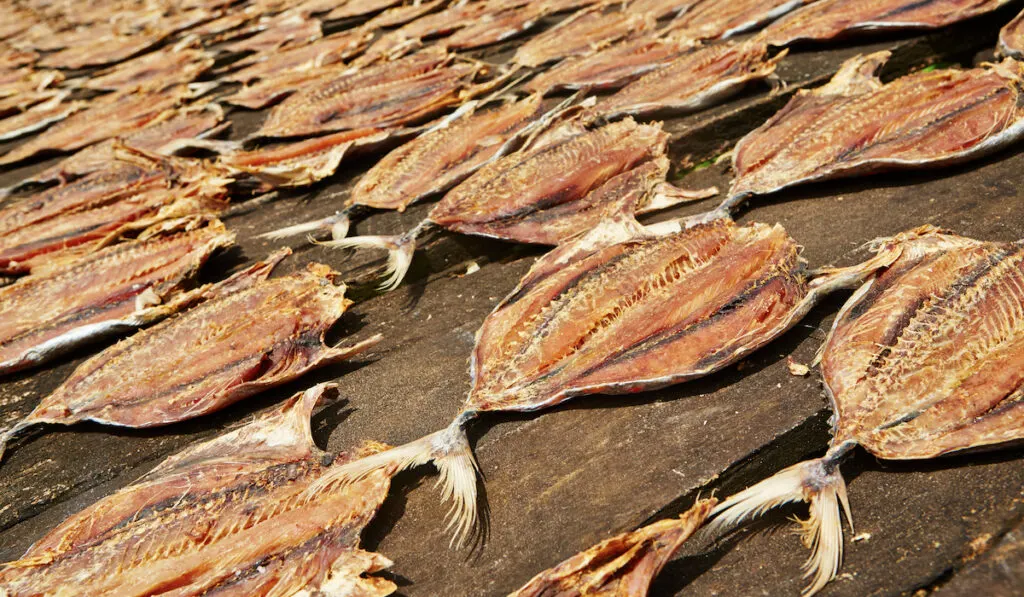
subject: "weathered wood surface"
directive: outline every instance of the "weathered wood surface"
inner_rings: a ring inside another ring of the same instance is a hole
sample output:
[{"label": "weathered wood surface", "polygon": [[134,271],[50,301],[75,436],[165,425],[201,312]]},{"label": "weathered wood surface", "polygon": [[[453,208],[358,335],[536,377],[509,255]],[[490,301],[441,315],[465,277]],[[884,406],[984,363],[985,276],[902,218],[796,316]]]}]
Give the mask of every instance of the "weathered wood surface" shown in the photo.
[{"label": "weathered wood surface", "polygon": [[[392,570],[403,595],[502,595],[540,571],[608,536],[689,507],[697,493],[726,495],[805,457],[822,454],[828,440],[828,412],[817,376],[791,376],[785,358],[809,363],[844,295],[836,297],[815,309],[798,327],[739,365],[701,381],[628,397],[592,397],[534,416],[487,416],[469,432],[486,478],[489,523],[487,541],[473,553],[449,551],[441,506],[428,469],[401,474],[365,542],[397,562]],[[385,334],[381,346],[349,363],[327,368],[213,416],[163,429],[126,431],[87,425],[31,433],[13,443],[0,469],[0,561],[15,558],[34,540],[71,513],[126,484],[171,452],[246,418],[249,414],[317,381],[337,379],[343,398],[314,417],[318,443],[335,450],[367,438],[402,444],[446,425],[468,390],[467,363],[475,331],[494,304],[514,286],[542,249],[440,233],[426,241],[403,288],[382,297],[355,287],[357,302],[336,328],[337,336]],[[996,594],[1022,586],[1021,522],[1024,517],[1024,449],[1014,448],[923,463],[885,463],[858,452],[844,463],[858,539],[849,534],[843,575],[823,592],[823,596]],[[857,262],[863,242],[928,222],[983,239],[1010,240],[1024,237],[1024,155],[1014,148],[976,163],[929,173],[901,174],[815,185],[756,200],[738,219],[781,223],[802,245],[811,265]],[[671,149],[674,163],[698,163],[717,156],[782,105],[793,90],[822,83],[850,55],[885,47],[895,49],[886,77],[937,61],[966,61],[989,56],[998,27],[1019,5],[992,17],[931,35],[827,49],[805,47],[784,61],[779,73],[789,87],[774,96],[762,85],[718,108],[665,123],[676,135]],[[797,595],[802,585],[799,566],[806,554],[782,513],[721,546],[693,543],[659,578],[654,595]],[[211,277],[267,254],[276,244],[254,238],[257,233],[334,212],[350,185],[372,161],[354,159],[326,183],[226,221],[239,235],[239,248],[217,258],[208,271]],[[26,413],[87,354],[77,358],[0,383],[0,425]],[[318,259],[363,280],[376,257],[354,257],[295,241],[296,254],[281,266],[282,273]],[[412,227],[430,210],[427,203],[402,213],[378,213],[354,225],[354,234],[394,233]],[[720,164],[693,171],[675,182],[684,186],[729,185],[726,165]],[[232,136],[239,139],[258,126],[263,114],[234,111]],[[671,217],[712,208],[717,198],[654,218]],[[3,186],[44,165],[38,164],[0,175]],[[478,273],[462,276],[470,260],[482,265]],[[490,60],[508,53],[508,47],[483,53]]]}]

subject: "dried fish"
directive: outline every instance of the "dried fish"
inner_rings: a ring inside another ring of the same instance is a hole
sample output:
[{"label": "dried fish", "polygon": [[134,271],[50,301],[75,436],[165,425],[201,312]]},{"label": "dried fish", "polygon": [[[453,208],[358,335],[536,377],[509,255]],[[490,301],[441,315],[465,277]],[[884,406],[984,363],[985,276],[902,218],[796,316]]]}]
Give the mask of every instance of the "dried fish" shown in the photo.
[{"label": "dried fish", "polygon": [[512,59],[513,64],[533,68],[568,57],[586,54],[598,48],[634,34],[653,28],[655,20],[650,15],[636,14],[624,10],[605,12],[600,8],[582,11],[528,41],[518,48]]},{"label": "dried fish", "polygon": [[334,2],[335,8],[328,13],[325,18],[329,20],[352,18],[376,13],[395,6],[402,3],[403,0],[344,0],[341,2]]},{"label": "dried fish", "polygon": [[83,83],[82,88],[117,91],[144,86],[158,90],[171,85],[190,83],[212,66],[214,62],[212,55],[200,49],[185,49],[174,51],[154,52],[123,63],[107,72],[96,74]]},{"label": "dried fish", "polygon": [[427,0],[425,1],[415,1],[409,4],[389,8],[367,22],[365,26],[366,30],[375,30],[396,27],[413,21],[442,7],[446,4],[446,0]]},{"label": "dried fish", "polygon": [[68,264],[55,265],[43,273],[28,276],[0,289],[0,300],[5,306],[0,322],[0,373],[7,374],[46,362],[82,344],[149,324],[173,313],[194,298],[195,294],[184,291],[184,287],[215,250],[232,244],[234,235],[226,231],[218,220],[198,229],[119,244],[96,251]]},{"label": "dried fish", "polygon": [[715,511],[713,525],[720,531],[782,504],[802,501],[810,503],[810,518],[800,523],[804,544],[813,551],[804,569],[811,582],[804,594],[814,594],[836,576],[843,551],[842,509],[852,525],[845,483],[838,468],[843,457],[858,444],[879,459],[927,459],[965,449],[993,446],[1024,438],[1024,404],[1021,400],[1021,369],[1017,364],[1024,353],[1020,323],[1024,307],[1023,242],[991,243],[955,236],[929,226],[875,243],[876,248],[899,257],[860,288],[841,309],[821,353],[821,371],[834,411],[832,439],[826,456],[797,464],[725,500]]},{"label": "dried fish", "polygon": [[57,68],[74,69],[112,64],[124,60],[151,48],[165,39],[168,34],[166,31],[149,31],[128,35],[108,35],[96,38],[94,34],[81,44],[68,45],[66,49],[48,55],[39,60],[39,66]]},{"label": "dried fish", "polygon": [[63,121],[73,114],[86,108],[89,103],[82,101],[66,101],[70,94],[66,92],[62,92],[53,96],[48,100],[16,115],[0,120],[0,141],[13,139],[45,129],[55,123]]},{"label": "dried fish", "polygon": [[1024,12],[1022,12],[1009,23],[1001,29],[998,44],[998,50],[1003,56],[1012,57],[1018,60],[1024,58]]},{"label": "dried fish", "polygon": [[891,31],[905,29],[931,29],[941,27],[993,11],[1008,3],[1011,0],[860,0],[856,2],[846,2],[842,0],[817,0],[767,27],[764,32],[765,39],[770,45],[783,46],[799,41],[816,40],[829,40],[872,31]]},{"label": "dried fish", "polygon": [[365,29],[359,29],[328,36],[307,44],[286,48],[280,51],[259,53],[254,59],[240,61],[232,65],[245,67],[233,73],[220,78],[224,81],[246,83],[250,83],[256,80],[272,78],[279,75],[287,75],[295,72],[314,69],[344,61],[362,51],[373,36],[373,32]]},{"label": "dried fish", "polygon": [[329,78],[321,83],[307,86],[291,96],[272,110],[261,127],[253,136],[257,138],[294,136],[373,127],[395,127],[423,120],[450,106],[489,88],[487,84],[473,85],[475,77],[487,70],[483,64],[467,60],[454,61],[455,57],[440,49],[428,49],[405,58],[352,71],[346,75]]},{"label": "dried fish", "polygon": [[756,223],[739,226],[726,217],[702,223],[676,221],[645,230],[628,213],[609,216],[584,235],[565,242],[541,258],[487,318],[479,329],[471,363],[472,387],[464,405],[449,427],[410,443],[344,467],[330,474],[329,482],[356,479],[378,468],[406,468],[432,462],[440,469],[445,498],[453,498],[450,525],[460,541],[473,530],[476,513],[476,465],[463,428],[485,412],[532,412],[586,395],[629,393],[659,388],[704,376],[736,362],[789,329],[829,292],[858,285],[872,272],[891,263],[895,256],[886,251],[861,264],[808,279],[795,241],[780,227]]},{"label": "dried fish", "polygon": [[342,453],[333,458],[316,447],[311,435],[310,415],[328,386],[320,384],[257,417],[251,423],[173,455],[136,482],[73,515],[33,545],[21,558],[0,568],[0,581],[9,597],[59,593],[73,585],[81,594],[138,596],[172,592],[178,596],[221,595],[259,596],[313,594],[382,597],[396,590],[394,583],[380,577],[366,576],[391,565],[382,555],[359,549],[360,536],[388,494],[390,476],[383,471],[344,487],[312,494],[307,489],[328,472],[380,447],[369,446],[353,454]]},{"label": "dried fish", "polygon": [[0,74],[0,97],[7,97],[42,91],[63,82],[64,78],[63,74],[55,70],[40,70],[29,67],[25,67]]},{"label": "dried fish", "polygon": [[678,518],[659,521],[634,531],[622,534],[602,542],[537,575],[523,587],[509,595],[510,597],[643,597],[647,595],[652,581],[685,542],[702,524],[716,503],[716,499],[705,499],[698,502]]},{"label": "dried fish", "polygon": [[266,76],[254,84],[245,87],[234,93],[223,98],[224,102],[230,104],[254,110],[258,110],[275,104],[297,91],[311,84],[319,83],[324,80],[346,75],[350,73],[349,67],[341,64],[335,64],[324,68],[315,68],[303,69]]},{"label": "dried fish", "polygon": [[267,29],[249,38],[226,45],[223,49],[228,52],[268,52],[288,45],[297,43],[302,44],[314,41],[322,37],[321,22],[316,19],[307,18],[299,14],[286,14],[275,19],[268,25]]},{"label": "dried fish", "polygon": [[470,2],[468,3],[456,3],[441,11],[425,15],[393,31],[388,32],[376,40],[365,52],[365,54],[352,63],[359,68],[383,60],[392,60],[400,57],[421,46],[424,40],[446,36],[474,22],[488,11],[488,2]]},{"label": "dried fish", "polygon": [[698,4],[700,0],[634,0],[628,4],[630,11],[636,14],[642,14],[649,13],[655,18],[660,19],[671,15],[677,16],[691,9],[694,5]]},{"label": "dried fish", "polygon": [[[403,235],[394,237],[367,236],[327,241],[326,245],[341,248],[384,248],[390,252],[382,288],[390,290],[399,284],[410,266],[418,238],[428,227],[436,225],[457,232],[491,237],[518,242],[555,245],[595,225],[603,218],[608,207],[620,205],[622,196],[631,197],[639,213],[661,209],[686,201],[714,195],[718,190],[685,191],[663,182],[669,163],[664,156],[669,136],[657,125],[638,125],[631,118],[590,131],[571,120],[527,148],[490,162],[446,194],[420,225]],[[646,163],[654,161],[654,169],[635,172],[635,177],[615,178]]]},{"label": "dried fish", "polygon": [[473,49],[501,42],[522,34],[535,27],[546,14],[546,9],[541,3],[531,3],[523,7],[518,7],[487,13],[478,18],[472,23],[456,32],[444,41],[445,47],[456,50]]},{"label": "dried fish", "polygon": [[291,251],[283,250],[222,282],[193,292],[188,303],[202,302],[181,315],[139,332],[107,349],[81,364],[61,386],[41,401],[31,414],[0,435],[0,448],[23,429],[42,424],[70,425],[85,421],[132,428],[161,426],[209,414],[267,389],[290,381],[313,369],[342,361],[371,347],[381,340],[379,335],[350,346],[332,347],[323,344],[325,332],[344,314],[351,302],[344,297],[346,287],[332,285],[337,273],[322,264],[311,264],[306,270],[284,277],[266,279],[273,267]]},{"label": "dried fish", "polygon": [[406,207],[428,196],[442,192],[460,182],[486,164],[506,154],[520,141],[522,136],[545,125],[556,113],[551,113],[545,118],[539,118],[541,97],[535,95],[517,102],[509,102],[492,110],[477,112],[477,101],[466,102],[457,112],[414,140],[392,151],[369,170],[354,187],[344,209],[334,216],[281,229],[264,235],[272,239],[318,231],[330,231],[336,240],[347,236],[352,212],[362,206],[378,209],[404,211]]},{"label": "dried fish", "polygon": [[965,70],[942,69],[908,75],[883,85],[874,74],[889,56],[889,52],[880,52],[847,60],[829,84],[814,90],[799,92],[782,110],[739,142],[732,157],[736,175],[729,196],[733,205],[752,195],[770,193],[796,184],[888,170],[931,167],[970,160],[1014,142],[1024,131],[1024,108],[1020,105],[1022,65],[1010,58],[999,64]]},{"label": "dried fish", "polygon": [[107,139],[127,134],[176,114],[175,108],[183,101],[203,92],[181,84],[158,92],[128,92],[94,99],[86,109],[67,118],[58,125],[16,147],[0,158],[0,166],[14,164],[47,151],[71,151]]},{"label": "dried fish", "polygon": [[700,47],[681,56],[645,75],[616,93],[598,102],[593,111],[606,118],[614,118],[626,115],[638,115],[661,111],[686,112],[696,111],[718,103],[737,92],[750,82],[771,77],[786,51],[769,59],[767,45],[757,39],[744,42],[728,42]]},{"label": "dried fish", "polygon": [[681,38],[696,41],[726,38],[757,29],[802,6],[819,0],[732,0],[725,2],[714,0],[699,0],[664,28],[664,32],[673,32]]},{"label": "dried fish", "polygon": [[547,93],[560,90],[601,90],[619,88],[693,49],[691,42],[651,35],[644,35],[634,39],[621,42],[585,56],[566,59],[534,77],[523,88],[528,92]]}]

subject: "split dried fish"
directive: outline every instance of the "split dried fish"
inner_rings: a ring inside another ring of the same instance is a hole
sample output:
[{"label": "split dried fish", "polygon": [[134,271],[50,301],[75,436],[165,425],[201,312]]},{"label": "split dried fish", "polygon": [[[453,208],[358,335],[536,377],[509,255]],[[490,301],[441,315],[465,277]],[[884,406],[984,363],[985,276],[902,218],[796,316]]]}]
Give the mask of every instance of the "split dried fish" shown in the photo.
[{"label": "split dried fish", "polygon": [[526,6],[506,9],[496,12],[486,13],[467,26],[463,28],[444,40],[444,47],[455,50],[464,50],[477,48],[498,43],[520,35],[534,28],[546,14],[546,9],[541,3],[531,3]]},{"label": "split dried fish", "polygon": [[470,2],[468,3],[456,3],[441,11],[425,15],[395,30],[388,32],[380,37],[366,50],[365,54],[353,62],[354,66],[361,67],[384,60],[394,60],[422,46],[427,39],[444,37],[474,22],[488,11],[488,2]]},{"label": "split dried fish", "polygon": [[343,76],[350,73],[350,68],[342,64],[336,64],[321,68],[302,69],[265,76],[255,83],[247,86],[222,99],[225,103],[254,110],[259,110],[279,102],[285,98],[308,85],[320,83],[324,80]]},{"label": "split dried fish", "polygon": [[362,51],[373,36],[373,31],[359,29],[328,36],[307,44],[286,48],[280,51],[260,53],[251,60],[240,61],[232,66],[242,66],[241,70],[222,77],[223,81],[246,83],[301,71],[314,69],[344,61]]},{"label": "split dried fish", "polygon": [[101,37],[90,37],[85,43],[70,45],[67,48],[43,57],[37,64],[44,67],[74,69],[108,65],[122,61],[151,48],[166,38],[167,31],[149,31],[128,35],[109,35]]},{"label": "split dried fish", "polygon": [[528,41],[518,48],[510,62],[524,67],[535,68],[565,58],[590,53],[596,49],[616,41],[653,28],[655,20],[650,15],[637,15],[625,10],[605,12],[600,8],[582,11]]},{"label": "split dried fish", "polygon": [[[660,388],[708,375],[735,362],[774,339],[798,322],[820,299],[836,289],[856,287],[873,272],[895,259],[888,251],[860,264],[808,279],[796,243],[781,227],[757,223],[739,226],[727,217],[704,222],[674,221],[645,229],[628,213],[611,214],[585,234],[566,241],[540,259],[486,319],[477,334],[471,364],[472,387],[463,407],[446,429],[338,470],[330,480],[357,479],[379,467],[407,468],[433,462],[440,471],[444,497],[453,499],[450,524],[457,542],[465,540],[475,527],[477,494],[476,465],[464,431],[469,422],[486,412],[531,412],[557,405],[569,399],[595,394],[630,393]],[[651,189],[633,187],[631,192],[651,195]]]},{"label": "split dried fish", "polygon": [[107,72],[96,74],[83,83],[82,87],[97,90],[119,91],[130,88],[146,87],[158,90],[171,85],[190,83],[212,66],[214,62],[212,55],[200,49],[182,49],[177,51],[153,52],[125,62]]},{"label": "split dried fish", "polygon": [[700,0],[634,0],[628,3],[629,10],[634,13],[639,14],[650,13],[655,19],[659,19],[669,16],[677,16],[691,9]]},{"label": "split dried fish", "polygon": [[395,6],[402,3],[403,0],[344,0],[341,2],[335,2],[335,8],[328,13],[325,18],[329,20],[352,18],[376,13]]},{"label": "split dried fish", "polygon": [[712,525],[721,531],[782,504],[802,501],[810,503],[810,517],[800,525],[805,544],[813,551],[804,568],[811,581],[804,594],[814,594],[837,575],[843,549],[842,510],[852,525],[846,487],[838,467],[843,457],[858,445],[877,458],[894,460],[927,459],[962,450],[998,445],[1024,438],[1024,403],[1021,399],[1021,369],[1017,364],[1024,354],[1024,336],[1019,329],[1024,307],[1023,242],[991,243],[955,236],[929,226],[874,243],[877,250],[898,255],[897,259],[862,286],[843,306],[823,347],[819,364],[834,413],[831,446],[824,457],[797,464],[725,500],[715,511]]},{"label": "split dried fish", "polygon": [[0,74],[0,97],[7,97],[42,91],[49,88],[54,87],[64,81],[64,75],[57,70],[41,70],[30,67],[26,67]]},{"label": "split dried fish", "polygon": [[660,521],[634,531],[622,534],[602,542],[537,575],[509,597],[645,597],[653,580],[684,543],[703,523],[717,501],[711,498],[698,502],[678,518]]},{"label": "split dried fish", "polygon": [[310,264],[307,269],[288,276],[266,279],[275,265],[291,252],[285,249],[222,282],[191,293],[188,302],[201,304],[113,345],[80,365],[62,385],[41,401],[31,414],[0,435],[0,448],[23,429],[42,424],[70,425],[85,421],[131,428],[162,426],[214,412],[267,389],[284,384],[316,368],[339,362],[378,344],[380,335],[350,346],[330,347],[323,343],[327,330],[344,314],[351,302],[344,297],[346,287],[332,284],[337,274],[322,264]]},{"label": "split dried fish", "polygon": [[408,4],[387,9],[367,22],[364,27],[369,30],[385,29],[400,26],[415,20],[440,8],[446,4],[447,0],[430,0],[428,1],[415,1]]},{"label": "split dried fish", "polygon": [[312,42],[322,37],[321,24],[319,20],[305,17],[300,14],[287,14],[274,19],[265,30],[249,38],[226,45],[223,49],[228,52],[267,52],[296,43],[301,44]]},{"label": "split dried fish", "polygon": [[644,35],[632,40],[627,40],[584,56],[569,58],[540,73],[524,85],[524,90],[531,93],[536,92],[547,93],[560,90],[602,90],[620,88],[643,75],[692,50],[692,43],[671,38],[662,38],[651,35]]},{"label": "split dried fish", "polygon": [[1018,60],[1024,58],[1024,11],[1001,29],[999,38],[998,47],[999,51],[1003,56],[1012,57]]},{"label": "split dried fish", "polygon": [[606,118],[615,118],[625,115],[641,115],[660,111],[687,112],[697,111],[718,103],[739,91],[750,82],[769,78],[773,75],[777,65],[785,55],[785,51],[769,59],[767,45],[757,39],[744,42],[727,42],[699,47],[650,72],[612,95],[599,101],[593,111]]},{"label": "split dried fish", "polygon": [[716,0],[699,0],[664,28],[664,32],[673,32],[681,38],[696,41],[726,38],[757,29],[804,5],[822,0],[731,0],[727,3]]},{"label": "split dried fish", "polygon": [[25,277],[0,289],[0,300],[5,306],[0,322],[0,373],[7,374],[46,362],[80,345],[146,325],[174,313],[195,296],[183,289],[214,251],[233,244],[234,235],[226,231],[218,220],[198,229],[114,245],[84,256],[68,264],[55,265],[45,272]]},{"label": "split dried fish", "polygon": [[764,32],[765,39],[770,45],[783,46],[799,41],[836,39],[864,32],[909,29],[932,29],[945,26],[993,11],[1008,3],[1011,0],[860,0],[856,2],[846,2],[842,0],[817,0],[767,27]]},{"label": "split dried fish", "polygon": [[799,92],[782,110],[739,142],[733,152],[733,165],[736,175],[730,193],[730,201],[735,204],[752,195],[770,193],[796,184],[895,169],[922,168],[966,161],[994,151],[1017,140],[1024,131],[1024,109],[1020,104],[1023,66],[1010,58],[996,65],[970,69],[942,69],[908,75],[883,85],[874,74],[889,57],[889,52],[880,52],[848,60],[828,85],[813,90]]},{"label": "split dried fish", "polygon": [[392,563],[381,555],[359,549],[360,536],[388,494],[390,476],[382,471],[350,485],[312,494],[307,489],[328,472],[378,448],[369,446],[353,454],[341,453],[334,458],[317,448],[311,436],[310,415],[328,386],[320,384],[257,417],[249,424],[174,454],[136,482],[73,515],[34,544],[20,559],[0,567],[0,580],[8,597],[59,593],[73,585],[80,594],[138,596],[172,592],[178,596],[223,595],[259,596],[312,594],[382,597],[397,590],[387,579],[365,575],[387,568]]},{"label": "split dried fish", "polygon": [[[566,123],[527,148],[490,162],[447,193],[420,224],[404,235],[391,237],[367,236],[327,241],[325,245],[340,248],[383,248],[390,251],[382,289],[391,290],[399,285],[411,263],[418,237],[431,226],[439,226],[452,231],[526,243],[555,245],[597,224],[610,206],[618,206],[623,196],[631,197],[639,213],[666,208],[679,203],[713,195],[718,190],[684,191],[664,182],[669,163],[664,156],[669,136],[659,125],[641,125],[628,119],[588,131],[576,122]],[[635,172],[635,178],[617,176],[637,168],[646,162],[654,162],[654,169]]]},{"label": "split dried fish", "polygon": [[474,85],[473,80],[487,69],[482,63],[460,60],[440,49],[428,49],[402,59],[353,70],[349,74],[331,78],[319,84],[307,86],[291,96],[272,110],[261,127],[252,137],[258,138],[295,136],[374,127],[394,127],[421,121],[452,105],[456,105],[474,94],[489,88],[487,84]]},{"label": "split dried fish", "polygon": [[70,94],[66,92],[61,92],[42,103],[37,104],[24,112],[0,120],[0,141],[10,140],[45,129],[56,123],[66,120],[70,116],[86,108],[89,103],[82,101],[67,101]]},{"label": "split dried fish", "polygon": [[264,235],[272,239],[318,231],[331,231],[333,239],[343,239],[347,234],[352,213],[362,207],[378,209],[403,211],[410,205],[431,195],[442,192],[457,184],[486,164],[506,154],[520,142],[522,136],[546,124],[547,120],[540,117],[541,97],[535,95],[516,102],[509,102],[497,108],[478,112],[476,100],[465,103],[457,112],[420,136],[392,151],[371,168],[354,187],[344,209],[334,216],[281,229]]}]

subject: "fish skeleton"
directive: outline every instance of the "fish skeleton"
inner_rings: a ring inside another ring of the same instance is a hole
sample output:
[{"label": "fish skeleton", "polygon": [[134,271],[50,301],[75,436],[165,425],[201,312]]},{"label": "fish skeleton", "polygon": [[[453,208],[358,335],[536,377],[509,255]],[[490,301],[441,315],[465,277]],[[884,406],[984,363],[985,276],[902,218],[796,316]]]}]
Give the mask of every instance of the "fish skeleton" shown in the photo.
[{"label": "fish skeleton", "polygon": [[776,46],[789,45],[798,41],[827,40],[851,36],[862,32],[931,29],[945,26],[993,11],[1008,3],[1011,0],[859,0],[855,2],[846,2],[842,0],[817,0],[768,26],[763,33],[767,43]]},{"label": "fish skeleton", "polygon": [[852,525],[846,487],[839,466],[844,455],[858,445],[877,458],[887,460],[928,459],[961,450],[1002,444],[1024,438],[1024,403],[1021,391],[1024,336],[1020,330],[1024,307],[1024,242],[992,243],[957,236],[927,226],[875,243],[876,248],[899,255],[897,259],[863,284],[843,306],[820,353],[820,371],[834,412],[830,447],[824,457],[797,464],[723,501],[715,510],[712,525],[719,533],[779,505],[802,501],[810,503],[810,518],[800,523],[804,544],[812,549],[804,574],[812,581],[803,594],[815,594],[837,575],[843,549],[842,510]]},{"label": "fish skeleton", "polygon": [[750,31],[755,30],[804,5],[822,0],[732,0],[728,2],[722,2],[718,0],[698,0],[663,29],[664,32],[671,32],[683,39],[698,41],[732,37]]},{"label": "fish skeleton", "polygon": [[203,50],[186,48],[176,51],[157,51],[125,62],[105,72],[93,75],[81,85],[86,89],[118,91],[130,88],[146,87],[158,90],[171,85],[190,83],[213,66],[214,60],[212,55]]},{"label": "fish skeleton", "polygon": [[580,12],[528,41],[518,48],[511,60],[513,64],[530,68],[534,68],[569,57],[591,53],[596,49],[616,41],[653,28],[654,20],[650,15],[634,14],[626,10],[605,12],[599,7],[595,9],[587,9]]},{"label": "fish skeleton", "polygon": [[1024,107],[1020,105],[1023,65],[1009,58],[997,65],[968,69],[943,69],[907,75],[883,85],[874,74],[888,58],[889,52],[880,52],[847,60],[829,84],[810,91],[800,91],[773,117],[739,141],[733,153],[734,179],[728,200],[732,206],[752,195],[771,193],[797,184],[896,169],[924,168],[972,160],[1016,141],[1024,131]]},{"label": "fish skeleton", "polygon": [[999,37],[998,48],[1000,53],[1005,56],[1014,58],[1018,60],[1024,58],[1024,11],[1016,16],[1013,20],[1001,29]]},{"label": "fish skeleton", "polygon": [[507,597],[643,597],[647,595],[652,581],[686,541],[702,524],[718,501],[712,498],[699,501],[677,518],[659,521],[631,532],[624,533],[604,541],[537,575],[521,588]]},{"label": "fish skeleton", "polygon": [[79,366],[63,384],[41,401],[31,414],[0,435],[0,456],[6,443],[25,428],[42,424],[70,425],[84,421],[133,428],[161,426],[206,415],[272,387],[291,381],[311,370],[344,360],[379,343],[380,335],[350,346],[331,347],[324,344],[324,335],[352,303],[344,297],[345,287],[331,283],[337,274],[324,264],[310,264],[304,272],[266,280],[273,267],[291,251],[283,250],[220,283],[204,288],[191,302],[203,301],[180,315],[139,332],[97,354]]},{"label": "fish skeleton", "polygon": [[173,313],[196,295],[183,289],[214,251],[233,244],[234,235],[226,231],[218,220],[197,229],[118,244],[88,254],[68,264],[57,264],[44,272],[24,277],[0,289],[0,299],[5,307],[0,323],[0,373],[7,374],[42,363],[87,342],[143,326]]},{"label": "fish skeleton", "polygon": [[368,446],[360,451],[331,456],[317,448],[311,436],[310,415],[328,386],[322,383],[298,395],[241,427],[172,455],[139,480],[75,514],[40,539],[20,559],[0,567],[0,593],[6,597],[62,593],[73,587],[76,594],[138,596],[168,593],[181,596],[259,596],[312,594],[382,597],[396,591],[395,584],[381,577],[367,576],[392,564],[381,555],[359,549],[360,535],[373,518],[389,491],[390,477],[384,470],[352,484],[312,494],[307,490],[326,473],[378,448]]},{"label": "fish skeleton", "polygon": [[599,101],[592,111],[608,119],[629,115],[642,115],[660,111],[693,112],[718,103],[735,94],[750,82],[771,77],[786,51],[769,59],[767,45],[756,39],[744,42],[727,42],[698,47],[662,65],[610,96]]}]

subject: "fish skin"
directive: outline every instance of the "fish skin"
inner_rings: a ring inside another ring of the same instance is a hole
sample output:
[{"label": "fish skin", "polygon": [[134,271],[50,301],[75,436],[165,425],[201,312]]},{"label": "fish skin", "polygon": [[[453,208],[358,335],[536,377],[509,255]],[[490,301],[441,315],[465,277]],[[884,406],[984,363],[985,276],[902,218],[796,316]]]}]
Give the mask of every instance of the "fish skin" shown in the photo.
[{"label": "fish skin", "polygon": [[768,58],[768,46],[758,39],[738,43],[728,42],[695,48],[646,74],[614,94],[598,102],[592,111],[607,118],[613,118],[625,115],[639,115],[664,110],[679,112],[696,111],[715,104],[736,93],[750,82],[770,77],[785,54],[784,52],[772,58]]},{"label": "fish skin", "polygon": [[733,0],[729,2],[721,2],[717,0],[698,0],[662,30],[684,39],[698,41],[732,37],[742,33],[758,29],[782,16],[807,4],[822,0]]},{"label": "fish skin", "polygon": [[484,66],[477,63],[460,62],[452,63],[453,56],[441,49],[429,49],[402,59],[358,69],[346,75],[328,78],[321,83],[307,86],[289,97],[272,110],[254,137],[287,137],[361,128],[400,126],[424,119],[446,107],[461,102],[477,74],[484,70]]},{"label": "fish skin", "polygon": [[130,88],[146,87],[158,90],[171,85],[189,83],[211,68],[214,62],[213,56],[202,49],[184,49],[177,51],[156,51],[125,62],[103,73],[91,76],[82,86],[87,89],[113,91],[118,91]]},{"label": "fish skin", "polygon": [[1024,109],[1020,105],[1022,64],[1009,58],[997,65],[963,70],[944,69],[907,75],[884,85],[873,74],[889,56],[886,52],[852,58],[842,68],[830,84],[810,92],[801,91],[773,117],[739,141],[732,157],[736,175],[729,195],[736,197],[770,193],[797,184],[896,169],[924,168],[966,161],[996,150],[1018,138],[1024,130]]},{"label": "fish skin", "polygon": [[712,498],[699,501],[677,518],[662,520],[633,531],[610,538],[537,575],[521,588],[508,597],[641,597],[647,596],[652,581],[692,534],[699,528],[718,501]]},{"label": "fish skin", "polygon": [[762,32],[767,42],[775,46],[785,46],[800,41],[824,41],[851,36],[862,32],[931,29],[942,27],[993,11],[1007,4],[1012,0],[860,0],[856,2],[846,2],[842,0],[816,0],[770,25]]},{"label": "fish skin", "polygon": [[362,205],[380,209],[393,209],[400,212],[413,203],[431,194],[442,191],[463,180],[501,152],[507,142],[522,131],[540,113],[541,99],[538,94],[516,102],[511,102],[489,110],[474,112],[443,127],[426,133],[390,152],[368,171],[353,188],[346,206]]},{"label": "fish skin", "polygon": [[648,35],[644,35],[637,38],[620,42],[589,55],[566,59],[542,72],[525,84],[523,89],[529,93],[540,92],[547,93],[560,90],[602,90],[619,88],[690,50],[692,46],[691,42]]},{"label": "fish skin", "polygon": [[[198,229],[119,244],[96,251],[68,264],[57,265],[42,273],[25,277],[0,289],[0,300],[6,306],[0,322],[0,374],[7,374],[42,363],[80,344],[114,333],[137,327],[173,313],[183,295],[183,288],[214,251],[233,244],[234,235],[226,231],[218,220]],[[141,296],[158,300],[156,306],[139,304]]]},{"label": "fish skin", "polygon": [[655,24],[654,19],[650,15],[634,14],[624,10],[605,13],[600,8],[582,11],[526,42],[518,48],[510,62],[529,68],[534,68],[569,57],[588,54],[600,47],[653,28]]},{"label": "fish skin", "polygon": [[1024,58],[1024,11],[1018,15],[1000,30],[998,49],[1000,53],[1004,56],[1020,59]]},{"label": "fish skin", "polygon": [[327,387],[322,383],[262,414],[246,425],[172,455],[139,480],[75,514],[38,541],[19,559],[0,568],[0,579],[5,597],[66,591],[72,586],[76,594],[244,596],[293,595],[305,590],[365,597],[384,597],[397,589],[385,578],[366,576],[391,565],[384,556],[359,549],[360,535],[373,518],[388,493],[390,476],[382,470],[348,485],[312,494],[308,489],[327,472],[359,457],[360,453],[341,453],[333,458],[316,447],[311,436],[310,414]]}]

